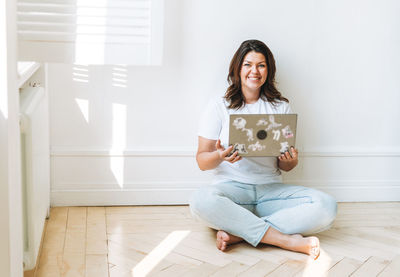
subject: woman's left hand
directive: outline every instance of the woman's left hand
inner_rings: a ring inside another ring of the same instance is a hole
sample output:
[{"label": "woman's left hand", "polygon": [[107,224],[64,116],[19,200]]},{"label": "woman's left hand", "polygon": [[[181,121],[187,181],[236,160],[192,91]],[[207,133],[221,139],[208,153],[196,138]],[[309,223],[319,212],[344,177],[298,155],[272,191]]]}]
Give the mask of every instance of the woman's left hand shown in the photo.
[{"label": "woman's left hand", "polygon": [[[281,154],[278,158],[278,166],[281,170],[288,171],[289,171],[295,167],[298,163],[298,150],[296,149],[292,146],[289,150],[284,153]],[[290,154],[289,152],[290,150]]]}]

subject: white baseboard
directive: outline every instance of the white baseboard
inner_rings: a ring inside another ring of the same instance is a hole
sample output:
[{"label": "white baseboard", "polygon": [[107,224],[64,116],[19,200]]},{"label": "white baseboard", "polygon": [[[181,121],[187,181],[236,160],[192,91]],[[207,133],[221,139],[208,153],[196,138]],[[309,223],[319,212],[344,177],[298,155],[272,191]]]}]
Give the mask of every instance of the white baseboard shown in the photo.
[{"label": "white baseboard", "polygon": [[[190,188],[184,188],[164,189],[160,188],[154,189],[131,189],[109,190],[55,190],[51,192],[51,206],[107,206],[130,205],[183,205],[188,204],[189,197],[197,188]],[[328,185],[321,185],[322,182],[313,181],[308,186],[325,192],[335,197],[338,202],[395,201],[400,201],[400,181],[395,181],[385,184],[381,182],[375,183],[370,181],[367,185],[363,182],[346,181],[334,182],[330,181]],[[296,181],[288,181],[287,183],[299,185],[304,185],[306,182]],[[206,184],[199,184],[198,187]]]},{"label": "white baseboard", "polygon": [[[113,153],[105,149],[90,149],[52,148],[52,183],[51,202],[52,206],[99,205],[166,205],[187,204],[191,193],[199,187],[208,184],[212,178],[211,172],[200,172],[195,161],[195,149],[181,147],[171,148],[152,148],[132,149],[117,153]],[[365,201],[400,201],[400,182],[396,173],[400,171],[400,152],[396,149],[392,152],[382,149],[373,151],[361,150],[346,151],[346,149],[335,149],[338,151],[315,151],[309,150],[301,156],[302,162],[295,170],[284,174],[284,182],[289,184],[302,185],[322,190],[332,195],[340,202]],[[110,161],[115,157],[121,164],[120,179],[112,170]]]},{"label": "white baseboard", "polygon": [[53,191],[51,193],[51,206],[112,206],[135,205],[182,205],[187,204],[191,194],[196,189],[184,189],[147,189],[113,190],[75,190]]},{"label": "white baseboard", "polygon": [[342,180],[338,181],[326,180],[285,180],[284,183],[297,185],[311,187],[325,192],[335,197],[338,202],[353,202],[396,201],[400,201],[400,180]]},{"label": "white baseboard", "polygon": [[316,187],[316,189],[319,189],[335,197],[338,202],[380,202],[382,201],[387,202],[396,201],[400,201],[400,186],[368,187],[348,187],[344,188],[341,186],[336,187],[328,187],[320,188]]}]

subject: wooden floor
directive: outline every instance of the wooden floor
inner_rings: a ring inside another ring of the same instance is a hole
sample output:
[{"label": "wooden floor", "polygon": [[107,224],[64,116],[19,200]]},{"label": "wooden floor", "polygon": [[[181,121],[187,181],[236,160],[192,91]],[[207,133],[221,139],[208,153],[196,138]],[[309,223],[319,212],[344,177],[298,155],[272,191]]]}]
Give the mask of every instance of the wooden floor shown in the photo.
[{"label": "wooden floor", "polygon": [[255,248],[243,242],[232,247],[230,251],[223,253],[215,248],[215,232],[192,220],[187,206],[107,207],[56,207],[51,209],[51,215],[48,221],[36,276],[109,277],[146,276],[264,276],[274,277],[298,276],[302,277],[339,276],[369,277],[367,276],[394,277],[400,276],[400,202],[384,203],[339,203],[339,212],[333,228],[318,235],[321,242],[321,255],[315,262],[305,255],[263,245]]}]

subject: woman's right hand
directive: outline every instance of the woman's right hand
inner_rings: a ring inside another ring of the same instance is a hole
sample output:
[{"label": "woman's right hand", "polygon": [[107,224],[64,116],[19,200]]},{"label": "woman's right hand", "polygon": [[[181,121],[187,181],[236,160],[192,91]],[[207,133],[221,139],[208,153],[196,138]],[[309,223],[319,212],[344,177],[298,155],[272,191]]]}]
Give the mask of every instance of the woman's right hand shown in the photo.
[{"label": "woman's right hand", "polygon": [[226,149],[221,145],[221,141],[218,139],[215,146],[221,160],[221,162],[224,161],[231,162],[229,163],[234,163],[240,160],[241,160],[242,157],[238,155],[238,151],[236,151],[231,155],[229,157],[229,153],[232,151],[233,147],[232,145],[230,146]]},{"label": "woman's right hand", "polygon": [[233,146],[231,146],[226,149],[222,146],[220,140],[213,140],[209,139],[199,136],[198,150],[196,156],[196,160],[200,169],[203,170],[207,170],[214,169],[220,165],[224,161],[232,163],[238,162],[241,158],[236,150],[230,157],[229,154],[233,150]]}]

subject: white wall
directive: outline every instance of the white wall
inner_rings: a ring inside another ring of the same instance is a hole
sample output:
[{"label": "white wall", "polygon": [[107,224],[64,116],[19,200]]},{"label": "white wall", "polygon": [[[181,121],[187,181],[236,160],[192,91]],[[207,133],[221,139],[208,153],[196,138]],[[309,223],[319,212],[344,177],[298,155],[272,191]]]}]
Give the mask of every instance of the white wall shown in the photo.
[{"label": "white wall", "polygon": [[210,181],[210,174],[198,171],[194,159],[197,142],[196,132],[199,115],[210,96],[223,94],[227,86],[226,78],[229,61],[242,40],[253,38],[266,42],[274,53],[277,64],[277,79],[279,88],[291,101],[292,108],[299,114],[297,147],[301,150],[301,165],[285,177],[288,182],[316,187],[331,193],[342,201],[383,200],[400,200],[400,180],[396,173],[400,170],[400,132],[398,128],[400,110],[396,107],[400,101],[400,84],[396,78],[400,73],[400,37],[398,15],[400,3],[394,0],[374,1],[264,1],[260,0],[240,1],[165,0],[164,65],[155,67],[123,66],[76,66],[55,63],[49,66],[49,88],[51,100],[52,188],[52,205],[89,204],[117,204],[184,203],[193,189]]}]

